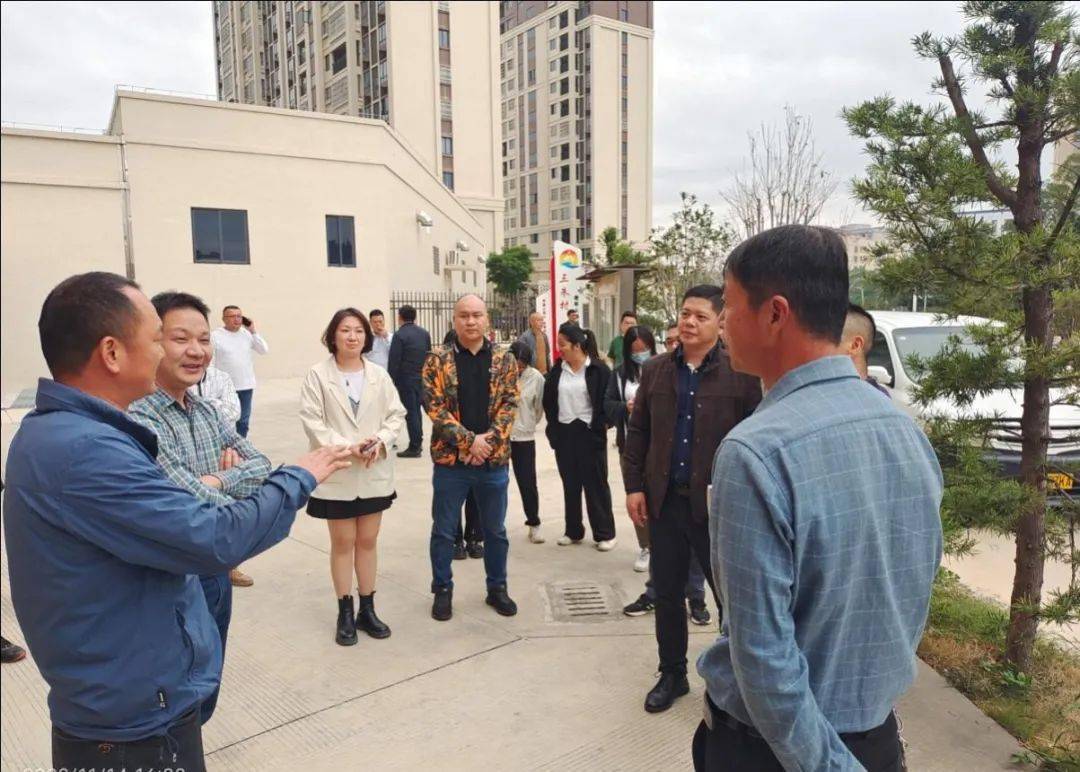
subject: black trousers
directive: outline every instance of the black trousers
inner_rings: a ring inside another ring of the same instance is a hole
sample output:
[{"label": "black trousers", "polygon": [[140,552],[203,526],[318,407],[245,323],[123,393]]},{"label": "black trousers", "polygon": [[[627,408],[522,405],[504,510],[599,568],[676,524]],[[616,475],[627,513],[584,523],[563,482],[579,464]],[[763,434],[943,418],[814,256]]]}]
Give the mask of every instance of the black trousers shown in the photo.
[{"label": "black trousers", "polygon": [[[693,738],[692,752],[695,772],[785,772],[783,767],[766,741],[753,730],[734,721],[728,714],[719,712],[710,702],[708,709],[713,712],[712,728],[701,722]],[[840,734],[840,739],[868,772],[905,772],[906,764],[894,712],[890,714],[885,722],[876,728],[863,732]]]},{"label": "black trousers", "polygon": [[408,450],[413,451],[423,449],[422,417],[423,408],[422,401],[422,385],[419,379],[397,384],[399,396],[407,412],[406,421],[409,440]]},{"label": "black trousers", "polygon": [[717,595],[712,574],[708,523],[695,521],[692,517],[689,498],[670,489],[662,505],[659,518],[649,518],[650,558],[650,573],[655,595],[655,625],[660,672],[685,674],[687,669],[688,630],[685,602],[691,551],[695,554],[716,600],[718,627],[722,619],[722,608]]},{"label": "black trousers", "polygon": [[563,484],[565,521],[565,535],[575,540],[584,539],[585,533],[582,516],[581,495],[584,489],[587,513],[593,538],[597,542],[615,539],[615,526],[608,477],[606,438],[599,438],[583,421],[577,420],[569,424],[560,424],[557,428],[555,453],[558,470]]},{"label": "black trousers", "polygon": [[463,508],[464,520],[464,530],[459,519],[456,531],[455,541],[459,543],[463,541],[471,543],[483,541],[483,531],[480,519],[480,511],[474,494],[470,489]]},{"label": "black trousers", "polygon": [[52,732],[52,766],[56,769],[76,770],[80,769],[119,772],[164,772],[168,770],[190,772],[206,772],[201,731],[200,710],[194,708],[169,726],[165,734],[128,742],[118,742],[77,738],[66,733],[54,726]]},{"label": "black trousers", "polygon": [[511,441],[511,458],[512,468],[522,501],[527,526],[540,526],[539,509],[539,501],[536,471],[536,441]]}]

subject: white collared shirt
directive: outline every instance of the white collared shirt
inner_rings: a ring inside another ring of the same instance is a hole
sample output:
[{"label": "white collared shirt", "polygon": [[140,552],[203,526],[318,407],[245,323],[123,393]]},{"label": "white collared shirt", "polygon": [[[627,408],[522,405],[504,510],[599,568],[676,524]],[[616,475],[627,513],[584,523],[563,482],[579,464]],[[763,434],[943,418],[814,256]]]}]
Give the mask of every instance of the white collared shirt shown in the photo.
[{"label": "white collared shirt", "polygon": [[591,359],[587,357],[579,372],[575,373],[565,361],[561,361],[562,373],[559,381],[558,392],[558,416],[560,424],[569,424],[576,420],[580,420],[587,424],[591,424],[593,416],[593,408],[588,392],[586,380],[586,372],[591,363]]},{"label": "white collared shirt", "polygon": [[229,375],[237,391],[255,389],[256,381],[252,353],[267,354],[269,350],[267,343],[258,333],[253,333],[243,327],[233,333],[223,327],[214,330],[211,335],[211,339],[214,351],[214,365]]},{"label": "white collared shirt", "polygon": [[229,374],[209,364],[202,380],[197,384],[188,388],[188,394],[201,397],[212,404],[218,411],[225,422],[234,422],[238,420],[241,414],[240,402]]}]

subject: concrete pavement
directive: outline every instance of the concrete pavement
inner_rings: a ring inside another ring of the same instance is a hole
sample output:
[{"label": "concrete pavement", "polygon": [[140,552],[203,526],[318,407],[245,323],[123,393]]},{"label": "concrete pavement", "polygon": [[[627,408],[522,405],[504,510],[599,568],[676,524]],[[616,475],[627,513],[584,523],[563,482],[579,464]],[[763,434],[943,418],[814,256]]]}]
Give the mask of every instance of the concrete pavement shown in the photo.
[{"label": "concrete pavement", "polygon": [[[394,633],[387,641],[362,637],[357,646],[342,649],[332,642],[336,607],[328,570],[328,542],[325,524],[300,514],[289,539],[243,566],[255,579],[255,587],[236,590],[222,692],[217,711],[204,734],[210,770],[472,769],[627,770],[689,769],[690,739],[701,715],[702,683],[691,674],[691,693],[663,715],[648,715],[641,705],[655,678],[656,657],[652,617],[626,619],[619,610],[642,591],[645,576],[631,571],[636,549],[631,526],[617,503],[619,543],[614,552],[600,553],[586,544],[560,548],[561,491],[552,455],[538,434],[541,510],[547,544],[528,543],[516,487],[511,483],[508,529],[511,539],[509,590],[521,609],[515,618],[500,617],[485,604],[482,560],[455,561],[455,618],[442,624],[430,619],[428,536],[430,525],[430,460],[397,461],[399,499],[383,519],[377,609]],[[912,770],[1008,769],[1017,742],[924,665],[917,683],[899,705]],[[49,759],[49,730],[44,685],[30,660],[2,668],[2,770],[45,768]],[[276,462],[289,461],[307,449],[296,415],[299,380],[267,382],[257,389],[251,439]],[[590,616],[567,616],[566,586],[594,593]],[[1,616],[5,636],[21,641],[10,603],[5,566]],[[691,627],[690,662],[714,639],[716,629]],[[7,410],[2,442],[5,455],[19,415]],[[609,458],[616,503],[622,496],[614,449]]]}]

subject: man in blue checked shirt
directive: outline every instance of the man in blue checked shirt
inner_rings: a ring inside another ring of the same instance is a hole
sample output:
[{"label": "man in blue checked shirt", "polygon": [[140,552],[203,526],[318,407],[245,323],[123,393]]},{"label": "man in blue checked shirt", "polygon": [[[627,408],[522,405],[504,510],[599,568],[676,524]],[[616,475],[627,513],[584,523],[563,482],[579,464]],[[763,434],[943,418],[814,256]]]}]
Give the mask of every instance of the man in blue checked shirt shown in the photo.
[{"label": "man in blue checked shirt", "polygon": [[715,456],[710,512],[713,568],[726,614],[720,637],[697,661],[707,688],[706,716],[693,739],[694,761],[697,770],[903,770],[904,762],[893,706],[915,679],[916,651],[927,616],[931,587],[943,551],[939,514],[943,479],[933,450],[917,425],[862,381],[839,342],[848,309],[847,259],[841,238],[826,228],[784,225],[749,238],[733,251],[725,267],[724,337],[734,369],[761,377],[767,392],[755,413],[729,433]]},{"label": "man in blue checked shirt", "polygon": [[[189,389],[202,381],[212,353],[207,306],[197,296],[171,291],[155,295],[151,301],[162,323],[162,346],[164,355],[157,369],[155,392],[133,403],[128,410],[132,418],[155,433],[158,443],[157,460],[170,480],[202,500],[221,505],[250,496],[257,491],[271,470],[270,460],[236,431],[234,423],[227,420],[210,400],[189,393]],[[223,657],[231,618],[232,590],[229,571],[199,576],[208,608],[218,629]],[[201,705],[201,721],[205,724],[213,714],[219,693],[216,689]]]},{"label": "man in blue checked shirt", "polygon": [[167,478],[157,462],[158,438],[124,413],[133,401],[152,393],[162,352],[161,322],[152,304],[133,282],[111,273],[95,272],[69,277],[45,298],[38,324],[43,356],[53,378],[39,380],[35,410],[22,421],[10,447],[4,481],[4,524],[13,606],[34,661],[49,687],[48,703],[52,727],[52,768],[205,770],[199,706],[219,686],[222,660],[220,641],[195,574],[217,574],[283,540],[314,487],[347,464],[348,448],[324,448],[270,473],[249,497],[223,504],[202,501]]}]

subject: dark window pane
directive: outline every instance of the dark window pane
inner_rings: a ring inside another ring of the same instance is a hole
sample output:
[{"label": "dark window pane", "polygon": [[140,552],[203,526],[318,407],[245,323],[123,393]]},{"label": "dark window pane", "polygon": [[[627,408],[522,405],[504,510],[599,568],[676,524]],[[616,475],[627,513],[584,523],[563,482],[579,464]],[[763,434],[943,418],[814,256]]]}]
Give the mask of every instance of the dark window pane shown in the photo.
[{"label": "dark window pane", "polygon": [[194,258],[196,262],[221,262],[221,251],[219,219],[217,210],[198,209],[191,209]]},{"label": "dark window pane", "polygon": [[332,73],[335,74],[344,69],[347,65],[347,51],[346,46],[343,42],[331,53],[332,61]]},{"label": "dark window pane", "polygon": [[341,265],[346,266],[355,267],[356,263],[355,254],[354,218],[350,216],[346,216],[338,218],[339,226],[339,239],[341,246]]},{"label": "dark window pane", "polygon": [[326,221],[327,257],[329,266],[340,266],[340,245],[338,237],[338,222],[337,217],[328,214]]},{"label": "dark window pane", "polygon": [[221,210],[222,261],[226,263],[248,263],[248,241],[246,212],[241,210]]}]

